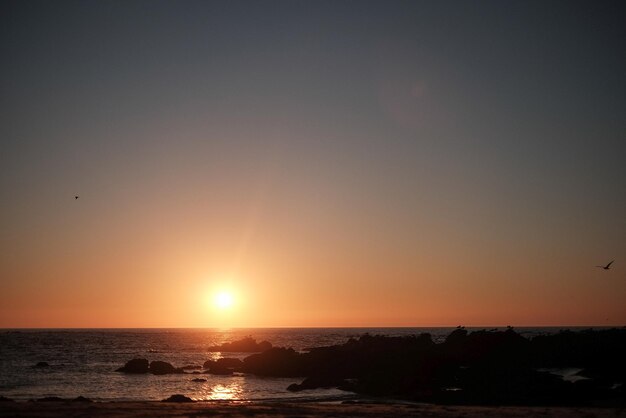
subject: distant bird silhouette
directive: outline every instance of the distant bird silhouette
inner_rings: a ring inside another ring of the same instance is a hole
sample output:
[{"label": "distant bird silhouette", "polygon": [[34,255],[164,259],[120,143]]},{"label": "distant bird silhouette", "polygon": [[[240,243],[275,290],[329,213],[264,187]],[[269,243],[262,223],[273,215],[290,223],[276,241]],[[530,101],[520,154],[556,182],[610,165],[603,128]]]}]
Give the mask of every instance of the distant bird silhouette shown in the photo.
[{"label": "distant bird silhouette", "polygon": [[75,200],[76,200],[80,197],[77,195],[74,196]]},{"label": "distant bird silhouette", "polygon": [[609,270],[611,265],[615,260],[614,260],[610,262],[605,266],[601,266],[601,265],[596,266],[596,267],[603,268],[605,270]]}]

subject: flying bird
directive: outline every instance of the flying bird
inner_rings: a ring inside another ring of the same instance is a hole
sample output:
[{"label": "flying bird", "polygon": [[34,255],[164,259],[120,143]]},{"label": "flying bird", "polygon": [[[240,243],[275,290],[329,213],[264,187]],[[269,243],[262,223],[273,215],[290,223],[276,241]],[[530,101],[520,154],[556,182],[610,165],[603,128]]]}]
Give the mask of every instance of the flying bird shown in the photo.
[{"label": "flying bird", "polygon": [[601,265],[596,266],[596,267],[603,268],[605,270],[609,270],[611,265],[615,260],[614,260],[610,262],[605,266],[601,266]]},{"label": "flying bird", "polygon": [[74,196],[75,200],[76,200],[80,197],[77,195]]}]

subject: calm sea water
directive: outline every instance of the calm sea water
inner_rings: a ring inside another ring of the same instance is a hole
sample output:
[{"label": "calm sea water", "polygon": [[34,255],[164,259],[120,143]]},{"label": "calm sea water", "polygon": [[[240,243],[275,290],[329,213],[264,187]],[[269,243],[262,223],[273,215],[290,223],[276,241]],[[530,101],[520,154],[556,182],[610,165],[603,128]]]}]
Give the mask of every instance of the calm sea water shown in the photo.
[{"label": "calm sea water", "polygon": [[[251,336],[259,341],[268,340],[275,346],[291,347],[300,351],[310,347],[344,343],[351,337],[357,337],[366,333],[393,336],[413,335],[425,332],[431,333],[436,342],[442,341],[454,328],[351,328],[259,329],[222,330],[208,329],[162,329],[0,330],[0,395],[19,400],[24,400],[50,396],[72,398],[80,395],[96,400],[160,400],[178,392],[197,400],[266,400],[279,399],[302,400],[319,400],[351,397],[350,393],[334,389],[308,391],[297,393],[287,392],[286,387],[292,383],[298,383],[303,379],[285,378],[263,378],[250,375],[231,376],[197,375],[128,375],[114,371],[132,358],[167,361],[178,367],[189,365],[202,365],[206,360],[224,357],[244,358],[251,353],[208,353],[207,347]],[[515,328],[526,337],[557,332],[559,328]],[[49,362],[50,367],[39,369],[32,366],[41,361]],[[197,377],[206,378],[207,382],[192,382]]]}]

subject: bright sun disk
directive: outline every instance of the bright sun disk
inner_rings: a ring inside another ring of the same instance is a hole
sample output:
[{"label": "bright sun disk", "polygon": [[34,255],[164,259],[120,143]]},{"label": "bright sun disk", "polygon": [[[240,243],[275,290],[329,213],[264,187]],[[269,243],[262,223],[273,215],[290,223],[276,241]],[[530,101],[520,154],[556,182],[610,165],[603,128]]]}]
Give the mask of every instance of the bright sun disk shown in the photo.
[{"label": "bright sun disk", "polygon": [[227,292],[220,292],[215,295],[214,302],[215,306],[220,309],[225,309],[231,307],[233,304],[233,299],[232,294],[231,294]]}]

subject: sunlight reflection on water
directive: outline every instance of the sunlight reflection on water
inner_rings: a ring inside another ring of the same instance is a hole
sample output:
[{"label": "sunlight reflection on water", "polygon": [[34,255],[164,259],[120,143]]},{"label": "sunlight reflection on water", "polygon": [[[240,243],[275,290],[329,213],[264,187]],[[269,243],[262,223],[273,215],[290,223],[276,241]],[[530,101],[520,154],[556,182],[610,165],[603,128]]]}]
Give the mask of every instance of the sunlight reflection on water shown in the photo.
[{"label": "sunlight reflection on water", "polygon": [[244,391],[242,386],[239,382],[235,382],[230,384],[217,384],[207,388],[205,392],[201,393],[201,398],[205,400],[224,400],[229,401],[242,399],[242,395]]}]

